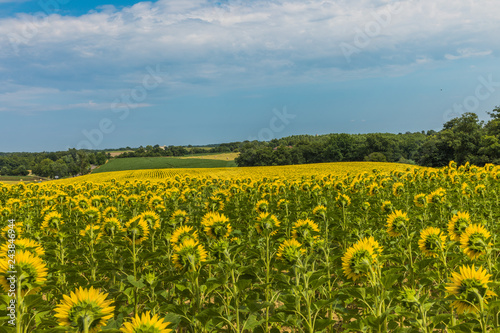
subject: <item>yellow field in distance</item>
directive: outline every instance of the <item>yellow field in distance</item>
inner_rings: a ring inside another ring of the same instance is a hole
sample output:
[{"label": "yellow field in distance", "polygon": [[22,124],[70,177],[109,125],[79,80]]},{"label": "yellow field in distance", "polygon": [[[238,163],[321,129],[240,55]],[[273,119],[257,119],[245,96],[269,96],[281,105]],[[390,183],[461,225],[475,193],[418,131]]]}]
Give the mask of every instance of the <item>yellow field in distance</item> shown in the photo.
[{"label": "yellow field in distance", "polygon": [[367,162],[335,162],[333,163],[326,163],[280,166],[244,167],[218,168],[202,168],[158,169],[120,171],[94,174],[78,177],[55,181],[65,183],[74,183],[86,181],[95,182],[107,182],[113,179],[117,181],[126,181],[141,180],[160,181],[177,176],[182,177],[210,177],[224,179],[237,179],[248,178],[257,179],[265,177],[272,178],[279,178],[291,180],[301,179],[303,177],[309,177],[314,175],[319,177],[330,175],[343,177],[348,174],[355,175],[365,172],[372,173],[375,168],[378,172],[387,173],[394,171],[403,171],[416,168],[420,169],[424,167],[395,163]]}]

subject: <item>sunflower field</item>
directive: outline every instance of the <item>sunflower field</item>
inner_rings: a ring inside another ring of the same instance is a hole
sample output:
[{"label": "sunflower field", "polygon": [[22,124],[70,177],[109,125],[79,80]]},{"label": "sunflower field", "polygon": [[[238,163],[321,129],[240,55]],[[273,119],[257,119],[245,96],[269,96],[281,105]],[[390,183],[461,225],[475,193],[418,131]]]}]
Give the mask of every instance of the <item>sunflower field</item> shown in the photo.
[{"label": "sunflower field", "polygon": [[0,332],[155,332],[308,332],[500,332],[500,252],[498,236],[500,231],[500,167],[489,164],[483,167],[450,163],[448,167],[437,169],[379,163],[323,164],[304,166],[237,168],[207,171],[152,170],[107,173],[39,184],[0,184]]}]

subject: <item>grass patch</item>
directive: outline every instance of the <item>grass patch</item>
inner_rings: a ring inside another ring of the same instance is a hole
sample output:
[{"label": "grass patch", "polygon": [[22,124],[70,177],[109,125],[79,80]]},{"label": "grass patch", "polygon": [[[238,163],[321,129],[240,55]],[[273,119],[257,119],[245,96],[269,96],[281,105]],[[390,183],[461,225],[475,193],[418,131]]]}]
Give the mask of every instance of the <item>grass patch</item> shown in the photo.
[{"label": "grass patch", "polygon": [[96,173],[128,170],[151,169],[176,168],[213,168],[236,167],[235,161],[218,160],[195,158],[184,159],[173,157],[137,157],[135,158],[120,158],[114,159],[94,170],[92,173]]},{"label": "grass patch", "polygon": [[0,183],[3,183],[14,184],[19,182],[22,181],[26,183],[29,183],[41,180],[48,180],[47,178],[36,176],[0,176]]}]

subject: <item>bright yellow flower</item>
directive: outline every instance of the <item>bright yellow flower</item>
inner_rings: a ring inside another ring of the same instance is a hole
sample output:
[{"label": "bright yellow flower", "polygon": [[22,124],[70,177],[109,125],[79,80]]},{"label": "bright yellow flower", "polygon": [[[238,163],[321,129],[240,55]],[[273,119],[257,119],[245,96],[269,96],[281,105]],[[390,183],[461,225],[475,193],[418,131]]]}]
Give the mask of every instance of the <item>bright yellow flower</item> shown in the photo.
[{"label": "bright yellow flower", "polygon": [[438,257],[439,253],[443,250],[445,243],[446,239],[446,235],[439,229],[434,227],[429,227],[421,231],[420,238],[418,244],[421,251],[427,256],[434,257]]},{"label": "bright yellow flower", "polygon": [[[0,283],[7,294],[9,291],[12,280],[8,279],[12,276],[15,276],[15,281],[20,284],[21,295],[23,296],[36,293],[45,282],[47,274],[47,269],[45,264],[42,259],[29,252],[15,249],[15,254],[6,253],[7,256],[0,258]],[[13,289],[17,290],[17,286]],[[17,273],[10,273],[11,271]]]},{"label": "bright yellow flower", "polygon": [[462,234],[460,238],[460,245],[464,250],[465,254],[471,258],[471,259],[475,259],[482,255],[486,253],[487,251],[493,244],[489,241],[491,234],[487,231],[485,227],[479,224],[473,224],[468,226]]},{"label": "bright yellow flower", "polygon": [[192,239],[187,239],[182,243],[174,246],[174,253],[172,257],[172,261],[177,269],[181,270],[186,269],[191,270],[195,270],[199,268],[203,262],[207,261],[207,253],[203,246],[196,241]]},{"label": "bright yellow flower", "polygon": [[491,283],[491,274],[487,274],[486,270],[481,267],[475,268],[473,264],[472,266],[463,266],[459,268],[459,272],[453,272],[452,275],[451,281],[446,288],[447,292],[457,298],[457,300],[453,301],[452,306],[456,309],[458,314],[467,313],[474,313],[479,312],[479,306],[478,293],[486,305],[487,303],[487,299],[497,295],[494,292],[490,290],[488,284]]},{"label": "bright yellow flower", "polygon": [[280,259],[286,262],[291,265],[296,264],[299,259],[306,254],[306,250],[302,248],[302,244],[295,239],[286,240],[280,245],[276,255],[278,259]]},{"label": "bright yellow flower", "polygon": [[138,314],[129,322],[125,322],[120,330],[124,333],[168,333],[173,331],[166,327],[171,323],[167,322],[164,322],[156,313],[153,317],[148,310],[147,312],[142,314],[142,317]]},{"label": "bright yellow flower", "polygon": [[370,271],[373,270],[373,266],[377,261],[377,257],[382,251],[382,249],[377,241],[372,237],[361,239],[350,247],[349,247],[342,258],[342,268],[346,277],[355,281],[363,276],[367,276]]},{"label": "bright yellow flower", "polygon": [[471,223],[470,216],[468,212],[457,212],[450,220],[448,223],[448,232],[452,240],[457,241],[459,242],[462,234],[465,230],[470,224]]},{"label": "bright yellow flower", "polygon": [[390,236],[393,237],[401,236],[406,230],[408,227],[408,223],[409,219],[406,212],[404,213],[400,210],[396,210],[395,212],[390,214],[387,219],[387,231]]},{"label": "bright yellow flower", "polygon": [[170,242],[174,245],[181,244],[185,242],[186,240],[191,239],[195,241],[198,241],[198,232],[191,226],[180,226],[174,231],[170,239]]},{"label": "bright yellow flower", "polygon": [[83,333],[86,325],[89,332],[94,333],[99,331],[101,326],[105,326],[108,320],[112,318],[115,307],[111,305],[112,301],[105,298],[109,295],[100,292],[92,287],[89,289],[84,289],[80,286],[75,292],[71,292],[70,295],[63,295],[63,299],[55,309],[55,317],[58,318],[59,325],[71,328],[73,332]]}]

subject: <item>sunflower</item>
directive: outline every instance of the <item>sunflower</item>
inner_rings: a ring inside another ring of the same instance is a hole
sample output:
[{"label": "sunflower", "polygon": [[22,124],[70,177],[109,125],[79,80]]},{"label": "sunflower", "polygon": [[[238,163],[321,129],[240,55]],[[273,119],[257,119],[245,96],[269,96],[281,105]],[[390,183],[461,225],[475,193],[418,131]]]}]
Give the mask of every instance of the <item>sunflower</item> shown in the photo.
[{"label": "sunflower", "polygon": [[[14,258],[14,265],[12,262],[12,257],[6,256],[0,258],[0,283],[6,293],[8,293],[11,285],[11,277],[15,276],[15,280],[20,286],[21,295],[23,296],[37,292],[46,280],[47,272],[46,266],[42,259],[27,251],[16,250]],[[18,289],[17,285],[14,289]]]},{"label": "sunflower", "polygon": [[457,212],[450,220],[448,223],[448,232],[450,236],[451,239],[455,241],[460,241],[461,236],[465,230],[471,223],[470,216],[468,212]]},{"label": "sunflower", "polygon": [[148,211],[141,213],[138,217],[142,219],[147,223],[150,230],[158,229],[160,226],[160,216],[153,211]]},{"label": "sunflower", "polygon": [[459,268],[459,272],[452,272],[451,282],[447,285],[446,289],[449,294],[455,296],[456,300],[451,305],[456,309],[458,314],[467,313],[475,313],[480,310],[480,306],[478,296],[482,298],[484,303],[487,304],[487,299],[497,295],[489,289],[488,284],[492,281],[490,280],[491,274],[487,274],[486,270],[481,267],[475,268],[474,265],[470,266],[465,266],[465,265]]},{"label": "sunflower", "polygon": [[118,214],[117,208],[113,207],[109,207],[104,210],[102,215],[104,219],[109,218],[115,218],[119,215]]},{"label": "sunflower", "polygon": [[116,217],[108,217],[110,218],[105,218],[101,226],[101,232],[106,235],[108,236],[112,236],[116,234],[117,233],[124,231],[123,230],[121,223]]},{"label": "sunflower", "polygon": [[191,226],[180,226],[174,231],[170,239],[170,242],[174,245],[181,244],[185,242],[186,240],[191,239],[195,241],[198,241],[198,232]]},{"label": "sunflower", "polygon": [[53,211],[45,215],[42,225],[42,229],[48,230],[50,232],[57,232],[61,226],[64,222],[62,219],[62,215],[57,212]]},{"label": "sunflower", "polygon": [[292,227],[292,237],[297,240],[312,245],[314,239],[319,238],[319,228],[317,224],[313,221],[309,219],[305,219],[301,220],[297,220]]},{"label": "sunflower", "polygon": [[425,194],[421,193],[414,196],[414,202],[415,206],[422,208],[426,206],[427,204],[427,198]]},{"label": "sunflower", "polygon": [[84,230],[81,230],[80,232],[80,236],[85,237],[89,237],[92,241],[96,241],[100,239],[102,235],[99,231],[101,228],[100,226],[96,225],[87,225]]},{"label": "sunflower", "polygon": [[156,206],[161,205],[165,202],[164,201],[160,196],[155,195],[149,199],[149,204],[150,208],[155,209]]},{"label": "sunflower", "polygon": [[[45,253],[43,247],[37,242],[33,240],[29,239],[21,238],[15,239],[15,251],[23,250],[22,251],[30,252],[32,255],[42,257]],[[9,250],[12,249],[8,246],[12,243],[8,242],[0,246],[0,256],[7,255]]]},{"label": "sunflower", "polygon": [[258,214],[267,212],[269,208],[269,202],[265,200],[259,200],[255,205],[255,210]]},{"label": "sunflower", "polygon": [[443,248],[446,240],[446,236],[440,229],[433,227],[429,227],[421,231],[420,238],[418,244],[420,249],[426,256],[433,257],[438,257],[439,253]]},{"label": "sunflower", "polygon": [[264,213],[260,213],[256,220],[255,227],[255,228],[259,234],[272,235],[276,234],[277,230],[280,225],[280,221],[276,218],[276,216],[266,212],[262,212]]},{"label": "sunflower", "polygon": [[392,211],[394,207],[391,201],[386,201],[388,200],[384,201],[383,202],[381,206],[381,210],[384,212],[388,213],[392,212]]},{"label": "sunflower", "polygon": [[173,331],[166,327],[171,323],[165,322],[159,318],[156,313],[153,317],[148,310],[147,312],[142,314],[142,317],[136,314],[135,318],[132,318],[130,322],[126,322],[120,330],[124,333],[168,333]]},{"label": "sunflower", "polygon": [[12,214],[12,211],[7,207],[1,207],[0,210],[0,216],[7,218]]},{"label": "sunflower", "polygon": [[367,276],[369,271],[372,269],[374,264],[376,264],[378,255],[383,251],[379,243],[372,237],[364,238],[360,240],[347,249],[347,250],[342,258],[342,268],[346,277],[355,281],[363,276]]},{"label": "sunflower", "polygon": [[476,186],[474,190],[475,193],[480,195],[484,195],[486,191],[486,186],[484,184],[480,184]]},{"label": "sunflower", "polygon": [[323,205],[317,205],[313,210],[313,215],[320,217],[324,219],[326,216],[327,208]]},{"label": "sunflower", "polygon": [[336,202],[337,206],[341,208],[345,208],[350,205],[351,201],[351,200],[348,195],[343,194],[339,194],[336,199]]},{"label": "sunflower", "polygon": [[402,193],[404,193],[404,184],[400,182],[397,182],[393,184],[392,189],[393,195],[397,197],[401,196]]},{"label": "sunflower", "polygon": [[442,203],[445,199],[446,190],[442,188],[438,188],[438,189],[432,192],[428,195],[427,196],[427,201],[429,204],[433,203],[435,204]]},{"label": "sunflower", "polygon": [[286,240],[280,245],[276,255],[278,258],[284,261],[288,264],[295,265],[302,256],[306,254],[306,250],[302,248],[302,244],[297,241],[296,239],[292,238],[293,239]]},{"label": "sunflower", "polygon": [[16,238],[20,237],[23,233],[22,223],[20,222],[16,222],[12,227],[12,224],[9,224],[2,228],[1,234],[1,238],[4,240],[8,240],[13,238],[10,238],[10,234],[9,230],[14,229]]},{"label": "sunflower", "polygon": [[140,243],[145,240],[149,237],[149,228],[147,222],[140,218],[136,217],[131,219],[125,224],[125,228],[126,238],[131,242],[134,238],[136,244]]},{"label": "sunflower", "polygon": [[177,210],[173,212],[171,217],[170,220],[175,223],[172,224],[176,225],[178,224],[182,225],[188,222],[189,220],[188,214],[186,211],[182,210]]},{"label": "sunflower", "polygon": [[406,212],[404,213],[400,210],[396,210],[396,211],[390,214],[387,219],[387,231],[389,235],[389,236],[394,237],[401,236],[403,233],[407,228],[407,223],[409,219]]},{"label": "sunflower", "polygon": [[201,264],[207,260],[207,253],[203,246],[199,242],[192,239],[187,239],[182,243],[174,246],[174,253],[172,259],[174,266],[180,270],[186,269],[191,270],[195,270],[201,266]]},{"label": "sunflower", "polygon": [[203,217],[201,223],[204,227],[204,231],[213,239],[217,240],[228,237],[232,231],[232,228],[229,222],[229,220],[225,215],[218,213],[209,212]]},{"label": "sunflower", "polygon": [[380,193],[380,189],[378,185],[374,183],[369,186],[369,190],[368,194],[371,196],[373,196],[379,193]]},{"label": "sunflower", "polygon": [[487,252],[488,248],[492,246],[492,243],[488,242],[491,235],[483,225],[477,224],[473,224],[468,226],[462,234],[460,238],[460,245],[464,250],[465,254],[471,259],[475,259]]},{"label": "sunflower", "polygon": [[84,289],[81,287],[74,292],[70,292],[70,296],[63,294],[63,299],[55,309],[55,316],[58,320],[60,326],[64,326],[71,327],[73,332],[85,332],[85,328],[91,333],[99,332],[100,327],[106,325],[107,321],[112,318],[115,307],[111,305],[112,301],[105,298],[109,295],[100,292],[92,287],[89,289]]}]

